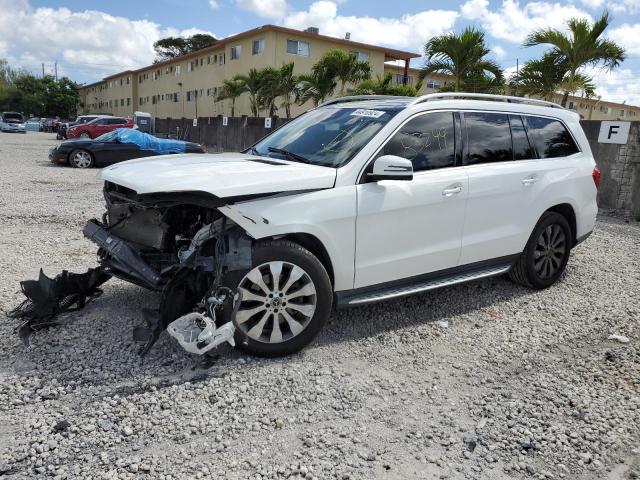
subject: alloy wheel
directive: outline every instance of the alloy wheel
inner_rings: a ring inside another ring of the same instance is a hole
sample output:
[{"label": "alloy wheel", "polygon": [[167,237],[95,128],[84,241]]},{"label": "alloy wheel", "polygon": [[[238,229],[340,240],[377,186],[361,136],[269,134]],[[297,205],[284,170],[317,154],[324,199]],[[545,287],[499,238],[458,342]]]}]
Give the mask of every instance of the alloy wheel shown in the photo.
[{"label": "alloy wheel", "polygon": [[92,160],[91,156],[88,152],[84,151],[79,151],[74,153],[72,158],[74,166],[78,168],[87,168],[91,166]]},{"label": "alloy wheel", "polygon": [[282,261],[272,261],[256,267],[249,271],[240,282],[238,289],[242,296],[241,303],[235,317],[239,329],[251,339],[264,343],[282,343],[299,335],[310,323],[315,313],[317,301],[316,288],[310,276],[300,267],[291,263]]},{"label": "alloy wheel", "polygon": [[565,234],[560,225],[553,224],[546,227],[541,233],[538,239],[534,252],[534,267],[536,272],[541,279],[547,279],[555,275],[562,266],[563,261],[567,253],[567,243]]}]

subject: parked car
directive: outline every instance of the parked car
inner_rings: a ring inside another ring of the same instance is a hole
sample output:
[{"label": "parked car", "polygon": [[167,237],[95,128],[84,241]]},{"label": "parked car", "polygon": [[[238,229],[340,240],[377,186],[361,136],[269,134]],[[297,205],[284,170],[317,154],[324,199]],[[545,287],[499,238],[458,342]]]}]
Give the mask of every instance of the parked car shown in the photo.
[{"label": "parked car", "polygon": [[100,167],[132,159],[152,156],[185,153],[207,153],[202,145],[185,141],[161,139],[135,129],[121,128],[105,134],[93,140],[87,139],[70,140],[63,142],[58,146],[50,149],[49,158],[53,163],[72,166],[78,168]]},{"label": "parked car", "polygon": [[104,134],[119,128],[133,128],[134,124],[131,118],[115,117],[100,117],[86,123],[73,126],[68,129],[66,134],[69,139],[77,138],[88,139],[94,139]]},{"label": "parked car", "polygon": [[33,131],[37,132],[40,131],[41,125],[41,119],[38,117],[30,117],[25,123],[25,129],[28,131]]},{"label": "parked car", "polygon": [[[217,327],[234,328],[235,344],[251,353],[270,357],[299,351],[317,335],[333,309],[383,301],[460,283],[507,273],[513,281],[538,290],[552,286],[562,276],[572,248],[592,234],[597,213],[596,196],[600,176],[577,114],[550,103],[525,98],[453,93],[418,97],[347,97],[335,99],[292,120],[244,152],[140,159],[106,168],[101,173],[107,205],[105,221],[91,220],[83,232],[98,245],[101,264],[108,273],[162,293],[160,312],[162,324],[185,346],[192,338],[194,348],[216,338]],[[228,288],[237,296],[232,308],[219,309],[226,293]]]},{"label": "parked car", "polygon": [[0,121],[0,131],[4,132],[21,133],[26,133],[26,130],[23,116],[19,113],[15,112],[3,112]]},{"label": "parked car", "polygon": [[85,124],[99,117],[105,117],[111,115],[85,115],[77,116],[75,120],[70,122],[65,122],[60,124],[57,130],[57,139],[67,139],[67,131],[69,127],[81,124]]}]

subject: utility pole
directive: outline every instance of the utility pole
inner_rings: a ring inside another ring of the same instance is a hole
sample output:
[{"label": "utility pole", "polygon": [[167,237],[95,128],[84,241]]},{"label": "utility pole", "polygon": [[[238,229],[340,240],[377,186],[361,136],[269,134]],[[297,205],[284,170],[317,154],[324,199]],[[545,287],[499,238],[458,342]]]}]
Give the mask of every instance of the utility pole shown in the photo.
[{"label": "utility pole", "polygon": [[58,81],[57,66],[57,62],[55,62],[54,67],[55,76],[55,80],[56,82]]},{"label": "utility pole", "polygon": [[519,60],[517,57],[516,62],[516,69],[518,75],[519,73]]},{"label": "utility pole", "polygon": [[43,62],[42,64],[42,78],[44,78],[45,74],[45,67]]}]

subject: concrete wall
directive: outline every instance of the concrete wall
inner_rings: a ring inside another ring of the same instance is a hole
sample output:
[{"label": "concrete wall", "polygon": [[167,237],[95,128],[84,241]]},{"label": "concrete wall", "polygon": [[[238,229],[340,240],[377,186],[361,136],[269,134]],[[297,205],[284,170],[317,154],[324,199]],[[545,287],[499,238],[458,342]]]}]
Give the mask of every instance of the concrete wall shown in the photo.
[{"label": "concrete wall", "polygon": [[223,116],[215,117],[202,117],[198,119],[198,127],[193,127],[193,119],[178,119],[168,118],[155,120],[155,130],[157,134],[166,134],[176,136],[177,128],[181,132],[180,137],[184,138],[182,132],[187,132],[187,139],[192,142],[200,143],[206,146],[208,152],[212,153],[225,151],[230,152],[237,152],[249,147],[263,137],[271,133],[278,127],[287,123],[290,119],[276,117],[272,118],[272,125],[270,129],[265,128],[265,118],[242,117],[228,118],[228,125],[223,127]]},{"label": "concrete wall", "polygon": [[640,218],[640,122],[631,122],[631,126],[628,141],[626,145],[598,143],[598,136],[600,129],[601,121],[581,121],[597,164],[601,172],[601,183],[598,196],[598,204],[601,209],[614,209],[629,212],[635,218]]}]

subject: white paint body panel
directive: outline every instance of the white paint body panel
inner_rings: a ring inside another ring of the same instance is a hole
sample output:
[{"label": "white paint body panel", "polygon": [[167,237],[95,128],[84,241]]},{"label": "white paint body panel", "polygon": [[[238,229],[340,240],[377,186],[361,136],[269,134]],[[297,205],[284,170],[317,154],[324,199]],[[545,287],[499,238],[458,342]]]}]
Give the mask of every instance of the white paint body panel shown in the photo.
[{"label": "white paint body panel", "polygon": [[449,168],[415,173],[412,181],[393,180],[357,185],[358,199],[357,235],[355,288],[401,279],[456,266],[459,260],[468,186],[467,174],[463,168]]},{"label": "white paint body panel", "polygon": [[[101,179],[133,189],[140,194],[160,192],[201,191],[220,197],[230,197],[265,193],[330,188],[335,184],[336,170],[332,168],[277,160],[280,165],[251,161],[262,158],[238,153],[227,153],[223,154],[188,154],[156,156],[122,162],[103,169]],[[268,162],[274,162],[274,159],[264,158]]]}]

